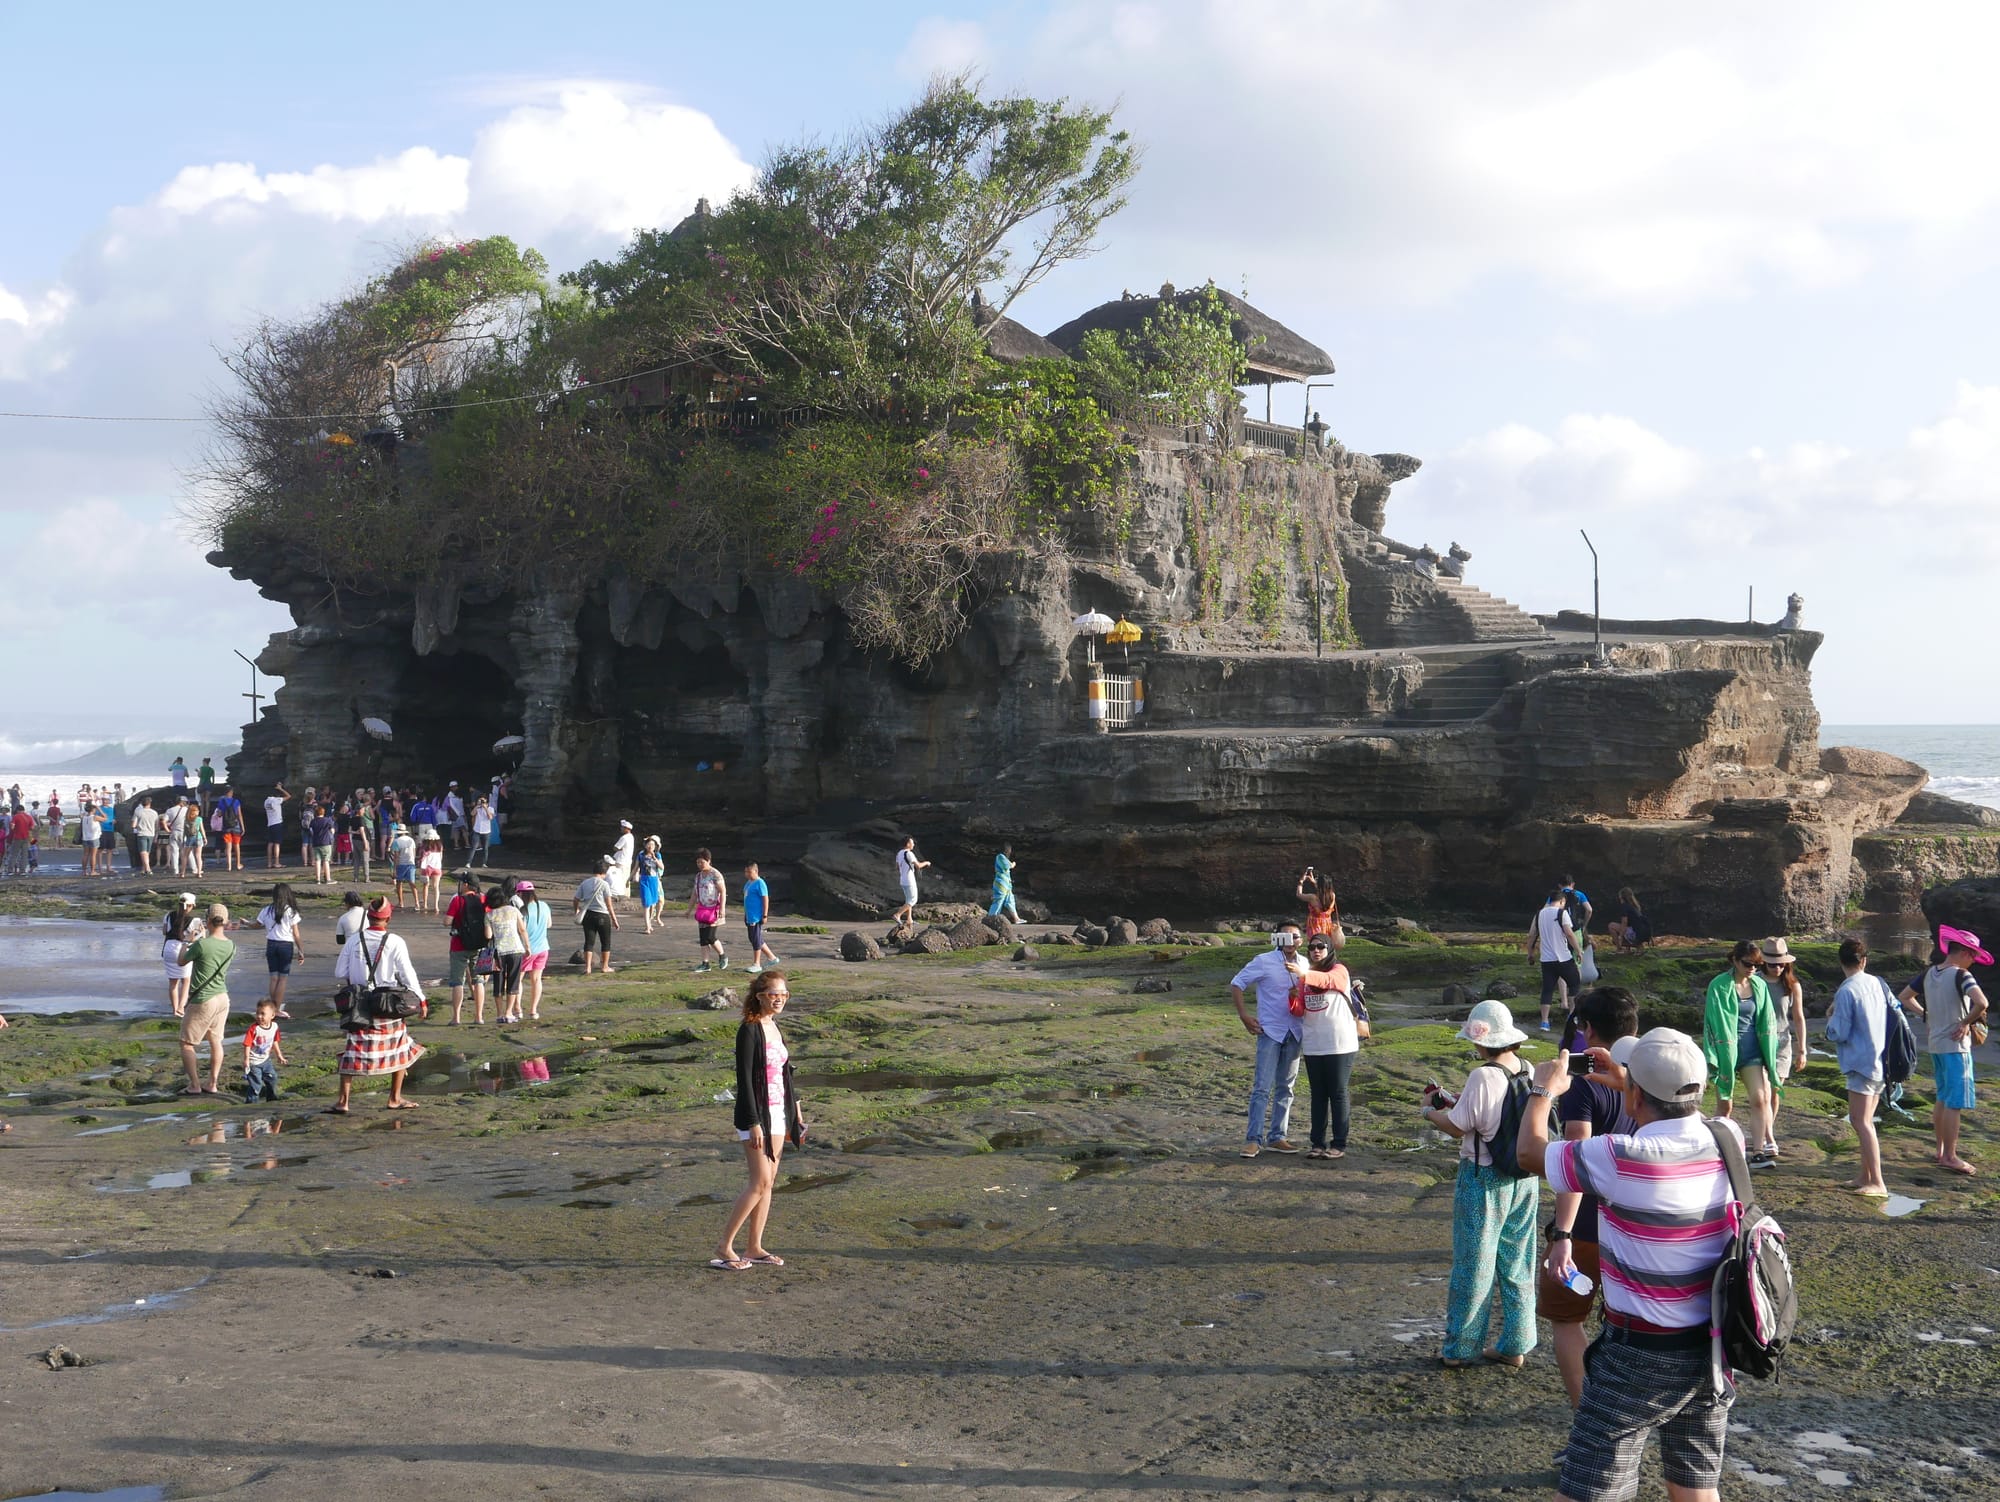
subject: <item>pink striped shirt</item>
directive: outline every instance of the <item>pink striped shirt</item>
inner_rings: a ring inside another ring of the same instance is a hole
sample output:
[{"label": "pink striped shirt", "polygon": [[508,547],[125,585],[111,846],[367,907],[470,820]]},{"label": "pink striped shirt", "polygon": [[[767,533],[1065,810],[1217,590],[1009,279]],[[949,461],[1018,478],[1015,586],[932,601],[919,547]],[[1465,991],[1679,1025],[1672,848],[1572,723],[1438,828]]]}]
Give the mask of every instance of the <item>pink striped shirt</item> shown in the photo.
[{"label": "pink striped shirt", "polygon": [[[1555,1191],[1595,1194],[1600,1202],[1600,1264],[1606,1304],[1611,1309],[1669,1328],[1705,1326],[1709,1320],[1711,1281],[1730,1237],[1727,1208],[1732,1197],[1726,1171],[1705,1121],[1697,1116],[1649,1123],[1631,1135],[1612,1135],[1550,1145],[1545,1174]],[[1733,1121],[1722,1125],[1742,1138]]]}]

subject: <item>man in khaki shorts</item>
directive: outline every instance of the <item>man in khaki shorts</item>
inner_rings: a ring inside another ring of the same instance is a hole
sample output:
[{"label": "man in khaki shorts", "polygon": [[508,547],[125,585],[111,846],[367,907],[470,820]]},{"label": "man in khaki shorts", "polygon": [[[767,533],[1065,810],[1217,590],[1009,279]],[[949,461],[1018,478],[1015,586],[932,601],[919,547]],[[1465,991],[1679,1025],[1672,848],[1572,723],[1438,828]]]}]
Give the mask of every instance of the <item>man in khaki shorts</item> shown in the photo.
[{"label": "man in khaki shorts", "polygon": [[[188,1083],[181,1093],[188,1095],[218,1095],[224,1056],[224,1034],[229,1008],[225,979],[237,947],[225,935],[231,924],[227,907],[217,903],[208,909],[205,935],[180,947],[179,964],[193,966],[185,1004],[177,1009],[181,1018],[180,1046]],[[198,1048],[205,1039],[209,1047],[209,1072],[207,1085],[202,1085],[198,1063]]]}]

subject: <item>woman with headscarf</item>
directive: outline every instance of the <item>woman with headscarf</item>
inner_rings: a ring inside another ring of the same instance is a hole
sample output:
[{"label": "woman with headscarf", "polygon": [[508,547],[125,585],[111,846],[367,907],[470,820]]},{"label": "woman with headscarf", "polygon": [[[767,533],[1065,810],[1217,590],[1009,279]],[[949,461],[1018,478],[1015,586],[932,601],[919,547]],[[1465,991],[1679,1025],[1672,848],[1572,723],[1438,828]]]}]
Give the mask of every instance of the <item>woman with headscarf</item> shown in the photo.
[{"label": "woman with headscarf", "polygon": [[387,898],[377,897],[368,907],[366,928],[342,951],[338,979],[351,989],[357,1016],[347,1024],[347,1041],[338,1063],[339,1086],[336,1102],[326,1110],[330,1114],[349,1114],[352,1083],[357,1076],[390,1075],[388,1109],[413,1109],[418,1104],[402,1098],[407,1071],[426,1051],[409,1037],[406,1022],[364,1010],[366,992],[379,989],[403,992],[421,1005],[424,991],[404,939],[387,931],[392,909]]},{"label": "woman with headscarf", "polygon": [[639,894],[646,934],[653,933],[656,921],[664,927],[664,891],[663,887],[664,861],[660,853],[660,839],[649,834],[637,858]]}]

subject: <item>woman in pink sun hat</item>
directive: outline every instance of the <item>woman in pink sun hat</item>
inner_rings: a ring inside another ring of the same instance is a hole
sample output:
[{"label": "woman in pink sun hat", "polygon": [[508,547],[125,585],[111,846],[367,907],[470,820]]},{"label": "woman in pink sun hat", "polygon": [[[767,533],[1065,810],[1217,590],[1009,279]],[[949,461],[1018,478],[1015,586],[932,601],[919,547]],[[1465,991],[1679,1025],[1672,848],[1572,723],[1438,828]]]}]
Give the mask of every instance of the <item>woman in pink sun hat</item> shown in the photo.
[{"label": "woman in pink sun hat", "polygon": [[1958,1151],[1961,1113],[1975,1106],[1972,1052],[1975,1027],[1983,1034],[1988,1001],[1969,971],[1974,963],[1991,967],[1993,958],[1976,933],[1941,923],[1937,942],[1942,958],[1899,994],[1906,1009],[1928,1019],[1928,1043],[1936,1092],[1933,1120],[1938,1165],[1969,1177],[1977,1172]]}]

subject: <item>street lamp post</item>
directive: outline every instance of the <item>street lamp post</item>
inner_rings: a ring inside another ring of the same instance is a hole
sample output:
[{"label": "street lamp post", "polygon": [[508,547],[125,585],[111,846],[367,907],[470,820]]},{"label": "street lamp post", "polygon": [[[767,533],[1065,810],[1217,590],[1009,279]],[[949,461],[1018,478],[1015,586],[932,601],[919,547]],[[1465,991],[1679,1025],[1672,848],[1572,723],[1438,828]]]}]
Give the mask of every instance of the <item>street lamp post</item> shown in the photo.
[{"label": "street lamp post", "polygon": [[1586,531],[1580,528],[1580,534],[1591,552],[1593,561],[1593,659],[1600,663],[1605,659],[1601,633],[1601,598],[1599,576],[1599,556]]}]

